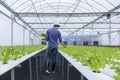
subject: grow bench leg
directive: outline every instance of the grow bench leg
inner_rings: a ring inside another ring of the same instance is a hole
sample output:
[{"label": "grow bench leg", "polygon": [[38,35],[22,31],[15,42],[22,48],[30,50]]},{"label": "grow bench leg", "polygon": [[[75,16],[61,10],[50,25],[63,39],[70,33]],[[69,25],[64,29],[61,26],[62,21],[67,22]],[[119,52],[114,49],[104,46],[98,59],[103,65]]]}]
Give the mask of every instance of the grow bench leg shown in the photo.
[{"label": "grow bench leg", "polygon": [[79,80],[84,80],[84,77],[81,73],[81,79]]},{"label": "grow bench leg", "polygon": [[42,70],[42,57],[41,59],[42,52],[40,52],[39,56],[40,60],[39,58],[40,66],[40,73]]},{"label": "grow bench leg", "polygon": [[71,63],[67,62],[67,80],[69,80],[69,74],[70,64]]},{"label": "grow bench leg", "polygon": [[58,64],[59,68],[58,66],[60,72],[60,54],[58,54]]},{"label": "grow bench leg", "polygon": [[64,57],[62,57],[62,79],[64,79]]},{"label": "grow bench leg", "polygon": [[15,80],[15,76],[14,67],[11,71],[11,80]]},{"label": "grow bench leg", "polygon": [[38,55],[36,55],[36,74],[37,80],[38,80]]},{"label": "grow bench leg", "polygon": [[30,72],[29,70],[30,74],[30,80],[32,80],[32,70],[31,61],[31,57],[29,60],[29,68]]}]

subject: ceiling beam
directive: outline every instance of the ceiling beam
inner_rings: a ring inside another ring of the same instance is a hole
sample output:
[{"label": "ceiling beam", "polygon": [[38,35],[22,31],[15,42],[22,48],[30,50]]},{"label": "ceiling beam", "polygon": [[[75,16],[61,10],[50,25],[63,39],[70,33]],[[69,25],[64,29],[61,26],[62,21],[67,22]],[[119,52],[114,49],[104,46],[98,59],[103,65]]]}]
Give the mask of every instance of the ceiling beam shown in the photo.
[{"label": "ceiling beam", "polygon": [[[71,33],[71,31],[69,30],[64,31],[60,30],[63,32],[67,32]],[[39,32],[45,32],[47,31],[41,30],[36,31]],[[83,31],[86,32],[93,32],[91,31]],[[102,32],[109,32],[107,31],[99,31]],[[100,32],[98,31],[92,31],[95,32]],[[117,31],[113,31],[111,32],[115,32]],[[83,32],[81,31],[80,31],[78,32]]]},{"label": "ceiling beam", "polygon": [[[52,22],[41,22],[43,23],[37,22],[26,22],[29,24],[43,24],[41,25],[46,24],[55,24]],[[67,23],[65,24],[87,24],[91,22],[69,22]],[[92,24],[109,24],[109,22],[95,22]],[[120,24],[120,22],[111,22],[111,24]],[[59,24],[64,24],[66,23],[64,22],[59,22]]]},{"label": "ceiling beam", "polygon": [[115,15],[119,15],[120,13],[120,12],[97,12],[83,13],[41,13],[29,12],[25,13],[27,12],[16,12],[15,14],[20,16],[23,17],[39,17],[37,16],[44,17],[71,17],[69,16],[74,17],[86,17],[95,16],[99,16],[104,15],[104,16],[108,14]]},{"label": "ceiling beam", "polygon": [[[108,28],[86,28],[83,30],[88,29],[110,29]],[[61,29],[80,29],[78,28],[72,27],[74,28],[58,28]],[[39,28],[33,28],[32,26],[32,29],[49,29],[49,27],[47,28],[41,28],[37,27]],[[110,28],[113,29],[120,29],[120,27],[118,28]]]}]

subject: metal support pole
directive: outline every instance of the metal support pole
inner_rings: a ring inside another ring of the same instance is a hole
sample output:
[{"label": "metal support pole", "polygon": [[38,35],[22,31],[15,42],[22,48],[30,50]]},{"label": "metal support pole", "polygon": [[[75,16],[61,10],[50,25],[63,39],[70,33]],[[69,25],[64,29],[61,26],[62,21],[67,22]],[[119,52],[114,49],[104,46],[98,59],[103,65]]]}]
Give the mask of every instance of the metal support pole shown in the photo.
[{"label": "metal support pole", "polygon": [[31,32],[29,30],[29,45],[31,45]]},{"label": "metal support pole", "polygon": [[99,35],[100,39],[99,37],[100,45],[102,45],[102,40],[101,36],[103,35]]},{"label": "metal support pole", "polygon": [[78,38],[79,40],[78,36],[78,32],[76,32],[76,45],[78,45]]},{"label": "metal support pole", "polygon": [[36,54],[36,76],[37,80],[39,79],[38,76],[38,56]]},{"label": "metal support pole", "polygon": [[84,27],[82,30],[82,35],[84,35]]},{"label": "metal support pole", "polygon": [[23,45],[25,45],[25,28],[23,28]]},{"label": "metal support pole", "polygon": [[67,80],[69,80],[69,74],[70,64],[71,63],[67,62]]},{"label": "metal support pole", "polygon": [[32,47],[34,44],[34,35],[31,31],[31,38],[30,39]]},{"label": "metal support pole", "polygon": [[15,76],[14,67],[11,71],[11,80],[15,80]]},{"label": "metal support pole", "polygon": [[36,36],[36,44],[38,44],[38,36]]},{"label": "metal support pole", "polygon": [[[14,19],[14,14],[11,14],[12,19],[11,22],[11,46],[13,46],[13,25],[14,21],[15,17]],[[11,80],[15,80],[15,76],[14,67],[11,71]]]},{"label": "metal support pole", "polygon": [[81,73],[81,80],[84,80],[84,77]]},{"label": "metal support pole", "polygon": [[37,44],[35,42],[35,34],[33,34],[33,45]]},{"label": "metal support pole", "polygon": [[[109,36],[109,45],[111,45],[111,24],[110,22],[109,24],[109,33],[110,31]],[[109,19],[110,21],[111,22],[111,18]]]},{"label": "metal support pole", "polygon": [[58,60],[59,70],[60,72],[60,64],[61,66],[60,61],[60,54],[58,54]]},{"label": "metal support pole", "polygon": [[64,57],[62,57],[62,79],[64,79]]},{"label": "metal support pole", "polygon": [[60,74],[62,74],[62,55],[60,55]]},{"label": "metal support pole", "polygon": [[69,37],[68,44],[71,45],[70,38],[71,40],[71,35],[69,33]]},{"label": "metal support pole", "polygon": [[109,19],[109,37],[108,35],[109,39],[109,45],[111,45],[111,14],[107,14],[107,19]]},{"label": "metal support pole", "polygon": [[38,39],[38,43],[41,44],[41,40],[39,35]]},{"label": "metal support pole", "polygon": [[119,40],[119,46],[120,44],[120,32],[118,32]]},{"label": "metal support pole", "polygon": [[42,53],[39,54],[40,60],[39,58],[40,62],[40,73],[42,70],[42,62],[41,64],[42,60],[41,62],[42,58],[41,60],[42,55],[41,57]]},{"label": "metal support pole", "polygon": [[11,47],[13,44],[13,29],[14,19],[14,15],[12,13],[11,18],[12,16],[11,23]]},{"label": "metal support pole", "polygon": [[31,44],[33,47],[34,43],[34,39],[31,38]]},{"label": "metal support pole", "polygon": [[29,60],[29,64],[30,76],[30,80],[32,80],[32,68],[31,61],[31,57]]},{"label": "metal support pole", "polygon": [[35,34],[35,44],[37,44],[37,36]]},{"label": "metal support pole", "polygon": [[36,44],[38,44],[38,36],[36,34]]},{"label": "metal support pole", "polygon": [[28,41],[29,39],[29,46],[30,44],[30,30],[28,34],[29,38]]},{"label": "metal support pole", "polygon": [[82,46],[83,45],[84,37],[84,27],[82,30],[82,40],[81,38],[82,42]]},{"label": "metal support pole", "polygon": [[93,45],[93,22],[92,25],[92,41],[91,39],[92,43],[92,47]]}]

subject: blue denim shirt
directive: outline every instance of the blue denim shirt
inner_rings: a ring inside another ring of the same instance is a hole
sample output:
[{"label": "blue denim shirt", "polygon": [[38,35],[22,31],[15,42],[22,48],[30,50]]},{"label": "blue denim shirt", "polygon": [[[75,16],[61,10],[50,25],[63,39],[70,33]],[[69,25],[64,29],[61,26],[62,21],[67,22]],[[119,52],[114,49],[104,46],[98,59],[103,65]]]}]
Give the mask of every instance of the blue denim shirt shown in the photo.
[{"label": "blue denim shirt", "polygon": [[46,39],[48,42],[48,47],[55,48],[59,47],[58,46],[58,39],[60,43],[61,41],[62,43],[62,39],[60,31],[58,31],[58,29],[54,27],[49,29],[48,30],[46,33]]}]

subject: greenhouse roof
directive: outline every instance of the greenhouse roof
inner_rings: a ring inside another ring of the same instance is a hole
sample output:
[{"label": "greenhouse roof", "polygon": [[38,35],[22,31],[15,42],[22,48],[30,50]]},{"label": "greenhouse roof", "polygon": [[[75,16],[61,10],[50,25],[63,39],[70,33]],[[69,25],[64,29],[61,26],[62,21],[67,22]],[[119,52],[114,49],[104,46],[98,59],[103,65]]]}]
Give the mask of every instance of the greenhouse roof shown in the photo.
[{"label": "greenhouse roof", "polygon": [[[76,32],[79,32],[84,29],[88,31],[94,30],[96,34],[97,33],[100,32],[101,34],[109,31],[109,25],[112,25],[111,29],[112,31],[116,31],[120,30],[120,0],[1,0],[0,3],[10,11],[13,13],[28,25],[34,30],[39,33],[42,32],[46,32],[46,30],[52,27],[55,22],[60,23],[61,26],[60,29],[63,32],[65,32],[69,34],[72,34]],[[10,13],[9,15],[11,15]]]}]

